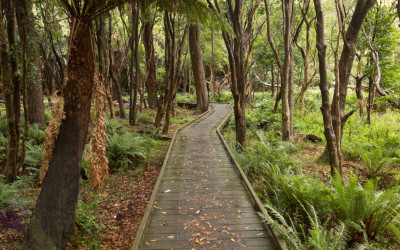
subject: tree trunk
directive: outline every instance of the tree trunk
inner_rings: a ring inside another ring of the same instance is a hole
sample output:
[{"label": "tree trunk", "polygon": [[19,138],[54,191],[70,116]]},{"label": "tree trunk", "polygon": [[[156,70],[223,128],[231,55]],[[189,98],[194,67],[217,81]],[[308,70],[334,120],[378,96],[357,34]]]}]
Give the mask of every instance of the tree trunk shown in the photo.
[{"label": "tree trunk", "polygon": [[324,19],[322,5],[321,0],[314,0],[314,4],[316,15],[317,20],[316,27],[316,45],[318,52],[319,66],[320,82],[319,86],[321,91],[322,103],[321,111],[323,116],[324,126],[324,134],[326,139],[330,162],[331,168],[331,175],[334,170],[339,168],[339,157],[337,149],[335,132],[334,132],[330,108],[329,89],[328,77],[326,59],[326,47],[324,39]]},{"label": "tree trunk", "polygon": [[[5,30],[3,19],[3,13],[4,12],[0,11],[0,45],[1,79],[4,95],[6,109],[8,136],[7,159],[6,166],[3,171],[3,173],[6,177],[7,181],[11,182],[15,180],[17,173],[18,151],[18,145],[19,143],[18,138],[15,109],[14,110],[13,93],[13,89],[12,80],[10,74],[10,70],[8,62],[10,62],[9,51],[6,39]],[[0,3],[0,10],[4,9],[3,8],[3,3]],[[12,15],[15,11],[12,9]]]},{"label": "tree trunk", "polygon": [[[131,49],[132,53],[131,58],[131,73],[130,96],[130,108],[129,121],[131,125],[136,125],[137,103],[137,99],[139,83],[140,79],[139,73],[140,67],[138,50],[139,44],[139,13],[137,9],[136,3],[132,3],[132,23],[133,21],[132,30],[132,36],[131,41],[132,39]],[[135,74],[133,78],[133,66],[135,63]],[[133,88],[133,95],[134,95],[132,100],[132,86]]]},{"label": "tree trunk", "polygon": [[283,6],[284,22],[284,29],[285,51],[285,57],[283,65],[283,71],[281,81],[282,111],[282,139],[288,142],[291,138],[292,130],[292,124],[291,126],[292,118],[291,113],[293,104],[291,103],[293,96],[293,68],[292,64],[293,58],[293,53],[292,49],[293,46],[291,34],[292,18],[293,0],[284,0]]},{"label": "tree trunk", "polygon": [[146,82],[147,90],[149,107],[152,109],[156,109],[158,100],[157,95],[157,89],[156,72],[156,68],[154,52],[153,35],[153,24],[149,22],[144,22],[143,38],[146,56],[146,75],[147,73]]},{"label": "tree trunk", "polygon": [[204,112],[208,110],[209,103],[208,100],[208,94],[207,89],[204,69],[201,52],[200,45],[199,31],[199,27],[198,23],[189,26],[189,44],[193,73],[195,81],[196,92],[197,106],[197,110]]},{"label": "tree trunk", "polygon": [[375,96],[375,89],[374,80],[372,76],[371,76],[367,79],[369,79],[369,88],[368,97],[367,114],[367,121],[366,119],[367,124],[371,124],[371,117],[373,109],[373,105]]},{"label": "tree trunk", "polygon": [[213,100],[215,103],[216,99],[216,91],[217,85],[216,87],[215,72],[215,63],[214,46],[214,31],[212,28],[211,33],[211,64],[210,75],[211,73],[210,80],[211,84],[213,88]]},{"label": "tree trunk", "polygon": [[333,97],[331,110],[334,124],[336,122],[335,119],[341,119],[341,134],[343,133],[343,129],[346,122],[349,117],[349,114],[345,114],[345,108],[347,93],[347,89],[350,75],[356,51],[356,46],[359,32],[361,28],[363,22],[366,16],[371,8],[375,4],[376,0],[358,0],[350,22],[348,28],[346,32],[341,55],[339,63],[339,78],[340,86],[336,86],[339,88],[339,108],[340,109],[336,108],[337,98],[336,96]]},{"label": "tree trunk", "polygon": [[85,140],[87,136],[95,67],[95,55],[91,20],[73,17],[71,30],[70,34],[76,34],[70,38],[69,55],[67,67],[67,80],[63,90],[63,94],[65,101],[64,110],[66,118],[61,123],[59,132],[50,165],[30,221],[29,227],[23,242],[22,249],[64,249],[74,227],[79,190],[79,172]]},{"label": "tree trunk", "polygon": [[275,66],[273,63],[271,70],[271,95],[273,98],[275,95]]},{"label": "tree trunk", "polygon": [[[44,126],[45,124],[45,109],[44,104],[43,89],[41,77],[41,60],[39,48],[39,43],[37,35],[38,33],[36,30],[34,16],[32,10],[33,5],[31,0],[18,0],[18,4],[19,8],[17,8],[17,19],[19,28],[19,32],[21,39],[23,36],[23,20],[24,16],[27,17],[27,36],[29,37],[28,41],[27,52],[28,60],[27,69],[28,79],[33,79],[27,83],[27,106],[29,107],[28,118],[29,123],[38,123]],[[26,6],[26,13],[24,13],[23,6]]]}]

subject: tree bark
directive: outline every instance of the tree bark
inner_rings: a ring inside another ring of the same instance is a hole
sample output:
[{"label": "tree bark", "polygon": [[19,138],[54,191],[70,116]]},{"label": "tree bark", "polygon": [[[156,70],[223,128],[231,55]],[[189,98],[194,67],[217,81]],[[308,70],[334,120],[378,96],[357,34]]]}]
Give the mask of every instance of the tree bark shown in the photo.
[{"label": "tree bark", "polygon": [[324,37],[324,19],[322,5],[321,0],[314,0],[314,4],[316,15],[317,20],[316,27],[316,45],[318,52],[319,66],[320,82],[319,86],[321,91],[322,103],[321,111],[323,116],[324,126],[324,134],[326,139],[330,162],[331,168],[331,174],[337,169],[339,168],[339,157],[337,149],[335,132],[334,132],[331,114],[330,100],[329,97],[329,88],[327,68],[326,59],[326,47]]},{"label": "tree bark", "polygon": [[[132,36],[131,41],[132,39],[131,49],[132,53],[131,58],[131,73],[130,96],[130,106],[129,121],[131,125],[136,125],[137,103],[137,99],[139,83],[140,79],[139,73],[140,69],[138,49],[139,45],[139,14],[136,3],[132,3],[132,23],[133,21],[132,30]],[[135,63],[135,74],[133,78],[133,66]],[[132,100],[132,86],[133,88],[133,95],[134,95]]]},{"label": "tree bark", "polygon": [[157,106],[158,99],[157,96],[157,92],[156,69],[155,58],[154,54],[153,33],[153,27],[154,25],[150,22],[146,21],[143,25],[144,25],[143,32],[143,38],[146,56],[146,75],[147,73],[146,82],[149,107],[154,110]]},{"label": "tree bark", "polygon": [[203,112],[207,111],[209,105],[208,98],[208,94],[204,69],[201,52],[200,45],[199,30],[199,26],[198,22],[189,26],[189,45],[192,65],[193,75],[194,75],[196,91],[197,109]]},{"label": "tree bark", "polygon": [[282,109],[282,139],[288,142],[291,138],[292,132],[292,123],[291,112],[292,107],[291,103],[293,90],[293,69],[292,65],[293,57],[293,46],[291,34],[292,18],[293,0],[284,0],[283,3],[284,27],[285,53],[285,57],[284,62],[282,68],[283,71],[281,81]]},{"label": "tree bark", "polygon": [[29,123],[38,123],[44,126],[45,124],[45,111],[44,102],[42,81],[41,76],[41,67],[42,65],[40,56],[39,43],[35,26],[35,22],[34,15],[32,11],[33,2],[30,0],[18,0],[17,18],[19,29],[20,38],[24,37],[23,36],[23,20],[24,16],[28,19],[26,20],[27,28],[27,36],[29,37],[28,41],[27,52],[28,59],[27,69],[28,79],[35,79],[28,82],[27,87],[27,105],[29,108],[28,117]]},{"label": "tree bark", "polygon": [[72,17],[71,34],[76,34],[70,37],[67,71],[67,80],[63,90],[65,119],[62,121],[50,165],[30,221],[29,227],[23,242],[22,249],[64,249],[74,226],[79,190],[79,172],[85,140],[87,136],[95,67],[95,55],[91,20],[81,17]]},{"label": "tree bark", "polygon": [[[358,0],[349,25],[344,38],[343,47],[339,63],[339,78],[340,86],[334,87],[339,89],[339,102],[337,101],[338,97],[334,96],[332,102],[332,109],[331,109],[333,121],[334,124],[338,122],[339,118],[341,121],[341,132],[342,134],[345,123],[349,116],[345,114],[345,108],[347,93],[347,89],[350,75],[356,51],[356,46],[359,32],[361,28],[363,22],[366,16],[371,8],[375,4],[376,0]],[[336,106],[338,102],[339,104],[339,110]]]},{"label": "tree bark", "polygon": [[[9,63],[11,60],[9,56],[9,50],[6,39],[3,13],[4,12],[0,11],[0,51],[1,73],[1,81],[3,89],[6,109],[8,136],[7,161],[3,173],[6,177],[7,181],[11,182],[15,180],[17,173],[18,151],[18,136],[16,122],[16,116],[14,107],[13,96],[13,92],[12,79],[10,75],[10,70]],[[3,0],[0,4],[0,10],[3,10]],[[14,13],[13,9],[11,13]]]}]

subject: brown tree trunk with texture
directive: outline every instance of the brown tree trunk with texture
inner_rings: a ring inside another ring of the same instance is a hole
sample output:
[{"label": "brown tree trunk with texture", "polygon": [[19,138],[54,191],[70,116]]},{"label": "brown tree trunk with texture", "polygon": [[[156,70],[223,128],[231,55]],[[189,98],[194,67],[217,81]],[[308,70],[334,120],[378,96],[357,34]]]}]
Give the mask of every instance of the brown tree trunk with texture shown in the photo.
[{"label": "brown tree trunk with texture", "polygon": [[92,25],[91,20],[82,18],[72,18],[71,34],[75,34],[70,38],[69,54],[67,68],[67,80],[63,90],[65,119],[61,122],[59,132],[47,174],[45,179],[34,210],[30,220],[29,226],[22,245],[22,249],[64,249],[69,239],[75,224],[75,215],[77,206],[79,190],[80,167],[85,140],[87,136],[95,69],[95,56]]},{"label": "brown tree trunk with texture", "polygon": [[[17,131],[16,117],[13,100],[13,91],[12,78],[10,74],[10,70],[9,63],[11,60],[9,56],[9,50],[8,45],[6,39],[6,35],[4,23],[3,13],[4,12],[0,11],[0,47],[1,81],[3,90],[6,109],[8,136],[7,159],[6,165],[2,172],[6,177],[7,181],[11,182],[15,180],[17,173],[18,151],[18,139],[19,137]],[[0,4],[0,10],[4,9],[3,8],[3,0]]]},{"label": "brown tree trunk with texture", "polygon": [[316,15],[317,22],[316,23],[316,45],[318,52],[319,66],[320,82],[319,86],[321,91],[322,103],[321,111],[323,116],[324,126],[324,134],[326,139],[330,162],[331,168],[331,173],[340,166],[339,159],[339,155],[337,150],[336,137],[332,122],[329,92],[329,86],[327,69],[326,56],[326,48],[324,36],[324,19],[322,5],[321,0],[314,0],[314,4]]},{"label": "brown tree trunk with texture", "polygon": [[196,93],[197,106],[197,110],[204,112],[208,110],[209,103],[208,98],[208,94],[204,69],[201,52],[200,44],[200,40],[199,35],[200,37],[199,24],[197,23],[189,26],[189,44],[193,73],[195,81]]},{"label": "brown tree trunk with texture", "polygon": [[156,67],[154,51],[153,32],[153,24],[149,22],[144,22],[143,39],[144,43],[146,58],[146,75],[147,73],[146,82],[147,90],[149,107],[152,109],[156,109],[158,100],[157,95]]}]

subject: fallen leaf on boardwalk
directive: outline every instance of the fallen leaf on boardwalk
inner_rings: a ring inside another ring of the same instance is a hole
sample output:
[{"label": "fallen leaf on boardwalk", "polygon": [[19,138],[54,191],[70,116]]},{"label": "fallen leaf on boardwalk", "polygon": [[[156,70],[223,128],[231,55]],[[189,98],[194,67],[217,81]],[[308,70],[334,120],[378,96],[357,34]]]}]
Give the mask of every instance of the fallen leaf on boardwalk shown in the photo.
[{"label": "fallen leaf on boardwalk", "polygon": [[164,191],[164,193],[167,193],[171,191],[172,190],[167,189],[169,190]]},{"label": "fallen leaf on boardwalk", "polygon": [[168,213],[166,212],[160,212],[165,215],[166,214]]},{"label": "fallen leaf on boardwalk", "polygon": [[149,246],[150,246],[150,242],[149,244],[146,240],[145,243],[145,244]]},{"label": "fallen leaf on boardwalk", "polygon": [[155,239],[149,241],[154,242],[157,240]]},{"label": "fallen leaf on boardwalk", "polygon": [[201,210],[197,210],[196,213],[196,215],[200,214]]},{"label": "fallen leaf on boardwalk", "polygon": [[263,233],[258,233],[257,236],[259,236],[263,235]]},{"label": "fallen leaf on boardwalk", "polygon": [[171,236],[166,237],[169,239],[173,239],[175,237],[173,235]]},{"label": "fallen leaf on boardwalk", "polygon": [[233,238],[230,239],[232,240],[230,241],[235,242],[235,239]]}]

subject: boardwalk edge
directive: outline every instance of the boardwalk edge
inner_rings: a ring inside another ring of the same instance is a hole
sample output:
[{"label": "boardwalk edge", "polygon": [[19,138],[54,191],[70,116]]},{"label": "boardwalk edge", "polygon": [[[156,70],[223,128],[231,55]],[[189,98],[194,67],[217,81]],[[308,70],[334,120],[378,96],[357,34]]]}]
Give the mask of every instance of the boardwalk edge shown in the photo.
[{"label": "boardwalk edge", "polygon": [[192,120],[186,123],[177,129],[174,134],[172,138],[166,155],[161,169],[155,185],[151,196],[144,214],[132,245],[131,250],[136,250],[140,248],[140,244],[144,235],[144,232],[149,222],[149,219],[154,209],[154,205],[156,198],[158,194],[161,183],[170,154],[171,150],[176,138],[176,136],[180,131],[193,123],[197,121],[209,113],[211,108],[214,106],[210,105],[207,111],[199,115]]},{"label": "boardwalk edge", "polygon": [[[267,214],[267,212],[264,206],[258,197],[246,175],[245,174],[239,164],[234,157],[225,140],[222,135],[221,131],[226,125],[229,121],[232,115],[233,111],[232,109],[231,111],[228,115],[227,115],[222,123],[218,126],[216,131],[218,136],[222,142],[223,145],[228,154],[228,155],[232,162],[235,166],[239,173],[254,202],[255,202],[255,206],[258,211],[265,215]],[[275,242],[279,248],[283,250],[287,250],[288,249],[285,242],[284,241],[279,233],[275,231],[265,222],[263,222],[270,231],[273,237]],[[230,105],[231,110],[232,108]]]}]

